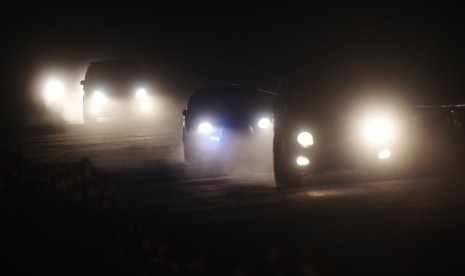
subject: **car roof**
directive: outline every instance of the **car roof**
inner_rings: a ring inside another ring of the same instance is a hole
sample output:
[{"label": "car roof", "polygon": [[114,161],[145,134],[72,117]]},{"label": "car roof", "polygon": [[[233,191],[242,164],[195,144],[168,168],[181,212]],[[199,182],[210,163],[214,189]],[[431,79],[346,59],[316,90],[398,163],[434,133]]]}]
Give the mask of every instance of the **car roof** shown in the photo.
[{"label": "car roof", "polygon": [[112,79],[119,80],[127,78],[144,78],[145,74],[143,70],[137,62],[131,60],[119,59],[114,59],[110,60],[103,60],[91,62],[86,72],[85,78],[89,80],[92,79]]},{"label": "car roof", "polygon": [[271,97],[275,95],[271,92],[240,85],[232,84],[230,85],[225,85],[209,87],[196,89],[191,95],[191,99],[194,98],[198,98],[202,97],[206,99],[210,97],[226,97],[230,96],[232,97],[237,96],[242,98],[247,97],[252,98],[258,96],[266,96]]},{"label": "car roof", "polygon": [[198,98],[202,98],[207,100],[211,97],[215,98],[220,97],[224,97],[235,98],[237,97],[242,99],[247,98],[252,98],[258,96],[265,96],[269,94],[258,89],[251,88],[246,86],[236,85],[226,85],[210,87],[197,89],[192,93],[190,99]]},{"label": "car roof", "polygon": [[91,62],[90,66],[95,67],[104,67],[123,66],[137,66],[137,64],[135,61],[126,59],[111,59],[107,60],[103,60],[95,61]]},{"label": "car roof", "polygon": [[234,106],[240,103],[261,103],[266,104],[267,102],[272,103],[274,95],[263,91],[245,86],[237,85],[223,85],[213,87],[201,88],[196,90],[192,93],[188,103],[188,108],[210,106],[226,106],[224,105]]}]

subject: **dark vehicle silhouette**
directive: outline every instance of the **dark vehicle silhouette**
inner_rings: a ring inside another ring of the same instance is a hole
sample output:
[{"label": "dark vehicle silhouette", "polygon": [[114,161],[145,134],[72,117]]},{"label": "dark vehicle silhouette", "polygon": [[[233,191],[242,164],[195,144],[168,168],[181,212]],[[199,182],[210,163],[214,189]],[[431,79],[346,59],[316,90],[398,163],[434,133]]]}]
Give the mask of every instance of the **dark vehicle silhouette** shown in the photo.
[{"label": "dark vehicle silhouette", "polygon": [[377,88],[361,88],[358,82],[347,81],[340,77],[335,81],[326,81],[333,79],[302,74],[300,76],[289,78],[278,93],[274,110],[274,124],[273,157],[275,181],[278,186],[300,186],[302,176],[306,174],[315,174],[342,169],[362,169],[368,173],[368,177],[384,178],[443,173],[458,170],[465,154],[462,146],[465,137],[463,126],[463,105],[422,104],[425,98],[399,96],[388,89],[382,92],[380,83],[388,84],[393,82],[378,82]]},{"label": "dark vehicle silhouette", "polygon": [[104,60],[91,63],[86,72],[85,79],[81,81],[84,93],[83,98],[83,115],[85,123],[96,123],[99,118],[108,117],[146,117],[151,115],[153,104],[148,85],[147,79],[145,73],[137,63],[129,60]]},{"label": "dark vehicle silhouette", "polygon": [[271,145],[272,131],[272,109],[274,98],[274,94],[237,85],[226,85],[200,89],[194,91],[190,97],[186,108],[183,112],[183,132],[182,137],[185,161],[192,164],[208,160],[231,160],[237,158],[254,156],[258,157],[261,152],[265,152],[267,143]]}]

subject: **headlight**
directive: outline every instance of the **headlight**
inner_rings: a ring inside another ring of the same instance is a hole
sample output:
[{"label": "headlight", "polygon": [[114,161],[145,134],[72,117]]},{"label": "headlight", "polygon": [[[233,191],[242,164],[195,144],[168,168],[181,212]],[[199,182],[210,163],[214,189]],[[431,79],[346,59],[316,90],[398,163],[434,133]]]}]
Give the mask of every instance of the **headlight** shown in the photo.
[{"label": "headlight", "polygon": [[258,122],[258,126],[263,129],[267,129],[271,127],[272,125],[271,120],[269,118],[265,117],[263,118],[261,118]]},{"label": "headlight", "polygon": [[386,148],[382,150],[378,153],[378,158],[382,160],[388,159],[390,158],[392,154],[390,150]]},{"label": "headlight", "polygon": [[148,95],[145,89],[141,88],[142,89],[139,89],[136,91],[135,98],[140,99],[145,99],[149,96]]},{"label": "headlight", "polygon": [[106,100],[106,98],[104,94],[100,91],[96,91],[92,96],[92,99],[95,104],[99,104],[99,105],[104,103]]},{"label": "headlight", "polygon": [[297,157],[296,161],[297,165],[302,166],[306,166],[310,164],[310,160],[306,157],[302,156],[298,156],[300,157]]},{"label": "headlight", "polygon": [[64,97],[64,87],[62,83],[56,80],[51,80],[46,83],[45,87],[44,96],[46,103],[57,103],[62,101]]},{"label": "headlight", "polygon": [[305,148],[310,146],[314,144],[313,135],[308,132],[304,132],[306,131],[299,133],[298,137],[297,135],[297,140],[300,145]]},{"label": "headlight", "polygon": [[394,133],[394,125],[392,121],[388,118],[379,116],[380,117],[375,117],[370,119],[366,121],[363,127],[363,135],[366,140],[371,143],[377,144],[381,144],[386,143],[392,140]]},{"label": "headlight", "polygon": [[202,122],[204,123],[199,124],[199,127],[198,128],[201,133],[205,134],[210,133],[213,129],[212,125],[211,124],[207,122]]}]

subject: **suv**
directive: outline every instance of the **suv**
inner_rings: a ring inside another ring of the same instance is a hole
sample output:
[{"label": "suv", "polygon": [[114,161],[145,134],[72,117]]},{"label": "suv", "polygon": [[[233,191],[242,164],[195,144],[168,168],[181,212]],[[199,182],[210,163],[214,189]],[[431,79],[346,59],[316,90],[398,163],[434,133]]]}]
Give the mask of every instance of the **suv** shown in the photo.
[{"label": "suv", "polygon": [[153,103],[148,91],[147,82],[142,70],[138,64],[132,61],[124,60],[105,60],[91,63],[86,72],[85,79],[80,82],[83,87],[83,115],[85,123],[96,123],[99,118],[106,117],[148,116],[152,110]]},{"label": "suv", "polygon": [[[302,175],[312,174],[341,169],[364,169],[369,177],[379,178],[405,176],[418,173],[441,174],[451,169],[458,169],[465,155],[462,145],[465,135],[462,127],[463,109],[461,105],[418,105],[419,99],[414,104],[404,98],[394,97],[392,93],[374,93],[375,89],[366,89],[366,93],[354,86],[340,78],[336,81],[331,82],[324,78],[311,78],[307,76],[301,76],[286,82],[278,92],[274,112],[273,162],[276,186],[300,186]],[[419,98],[424,102],[424,97]]]},{"label": "suv", "polygon": [[188,101],[187,108],[183,110],[183,132],[182,137],[185,161],[189,163],[197,163],[203,160],[212,158],[224,160],[236,157],[250,157],[252,154],[257,157],[267,152],[267,143],[271,149],[272,129],[272,108],[275,94],[238,85],[225,85],[221,86],[199,89],[193,92]]}]

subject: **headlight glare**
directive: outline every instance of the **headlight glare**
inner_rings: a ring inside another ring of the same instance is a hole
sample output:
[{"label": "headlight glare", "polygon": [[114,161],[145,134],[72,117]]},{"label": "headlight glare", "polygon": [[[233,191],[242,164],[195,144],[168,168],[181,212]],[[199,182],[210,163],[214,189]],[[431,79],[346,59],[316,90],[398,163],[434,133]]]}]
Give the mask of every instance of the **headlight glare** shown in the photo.
[{"label": "headlight glare", "polygon": [[269,118],[265,117],[261,118],[258,122],[258,126],[263,129],[267,129],[271,127],[272,125],[271,120]]},{"label": "headlight glare", "polygon": [[140,99],[145,99],[149,96],[148,95],[145,89],[141,88],[142,89],[139,89],[136,91],[135,98]]},{"label": "headlight glare", "polygon": [[297,165],[302,166],[306,166],[310,164],[310,160],[306,157],[302,156],[298,156],[300,157],[297,157],[296,161]]},{"label": "headlight glare", "polygon": [[199,124],[198,128],[201,133],[206,134],[211,132],[212,130],[213,132],[213,127],[210,123],[206,122],[202,122],[204,123]]},{"label": "headlight glare", "polygon": [[371,143],[378,144],[382,144],[390,141],[394,134],[394,127],[392,122],[388,118],[382,117],[376,117],[366,121],[363,130],[363,134],[366,140]]},{"label": "headlight glare", "polygon": [[378,158],[382,160],[388,159],[390,158],[392,154],[390,150],[386,148],[382,150],[378,153]]},{"label": "headlight glare", "polygon": [[64,96],[64,87],[62,83],[57,80],[52,79],[47,82],[45,86],[45,92],[44,96],[47,103],[58,102],[62,100]]},{"label": "headlight glare", "polygon": [[100,107],[96,106],[93,106],[91,110],[92,114],[94,115],[98,115],[102,112],[101,111]]},{"label": "headlight glare", "polygon": [[145,102],[143,103],[142,103],[140,107],[143,112],[148,112],[150,111],[152,106],[151,105],[150,103]]},{"label": "headlight glare", "polygon": [[312,134],[308,133],[310,132],[303,131],[305,132],[300,132],[298,136],[297,135],[297,140],[300,145],[305,148],[310,146],[314,144],[314,140]]},{"label": "headlight glare", "polygon": [[99,104],[103,104],[105,102],[106,98],[102,91],[97,91],[93,94],[92,98],[94,102],[94,103]]}]

